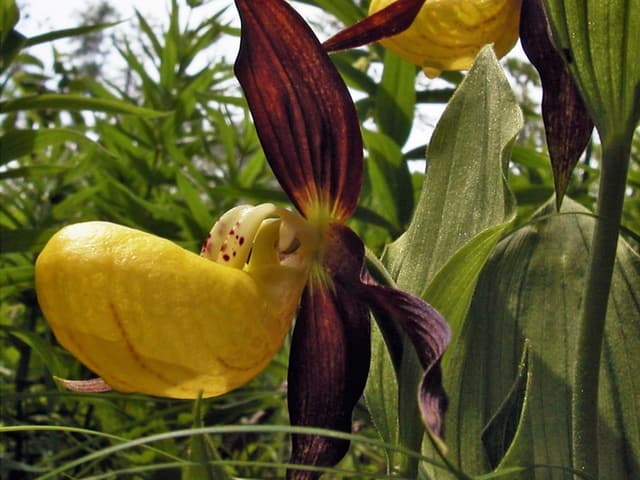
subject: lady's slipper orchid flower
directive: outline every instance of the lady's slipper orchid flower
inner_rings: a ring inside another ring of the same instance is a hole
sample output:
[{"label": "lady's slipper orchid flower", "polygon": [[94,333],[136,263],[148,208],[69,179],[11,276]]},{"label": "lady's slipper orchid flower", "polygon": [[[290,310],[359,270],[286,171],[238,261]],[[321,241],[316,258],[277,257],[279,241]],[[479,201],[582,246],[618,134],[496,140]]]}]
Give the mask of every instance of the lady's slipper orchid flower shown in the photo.
[{"label": "lady's slipper orchid flower", "polygon": [[501,57],[510,51],[518,39],[518,34],[521,0],[372,0],[370,6],[370,17],[339,33],[324,45],[331,50],[351,47],[380,40],[381,44],[404,59],[421,67],[427,76],[435,77],[445,70],[465,70],[470,67],[476,55],[484,45],[493,44],[497,56]]},{"label": "lady's slipper orchid flower", "polygon": [[[277,351],[298,310],[290,354],[288,393],[291,424],[350,431],[352,412],[364,389],[370,361],[370,308],[394,318],[413,341],[425,371],[418,398],[426,425],[440,435],[446,400],[441,384],[439,360],[451,336],[447,324],[435,310],[416,296],[374,283],[364,271],[364,247],[358,236],[345,225],[357,206],[363,175],[362,141],[358,119],[347,88],[326,53],[304,20],[283,0],[236,0],[242,24],[241,44],[235,70],[246,95],[265,154],[279,182],[301,215],[269,204],[231,209],[215,224],[199,256],[158,237],[113,224],[92,222],[69,226],[57,233],[44,248],[36,264],[36,288],[43,312],[61,343],[104,380],[68,384],[73,388],[99,390],[109,386],[119,390],[182,398],[219,395],[241,385],[259,372]],[[312,435],[293,435],[291,463],[324,466],[334,465],[346,454],[349,441]],[[288,478],[316,478],[319,473],[292,469]]]}]

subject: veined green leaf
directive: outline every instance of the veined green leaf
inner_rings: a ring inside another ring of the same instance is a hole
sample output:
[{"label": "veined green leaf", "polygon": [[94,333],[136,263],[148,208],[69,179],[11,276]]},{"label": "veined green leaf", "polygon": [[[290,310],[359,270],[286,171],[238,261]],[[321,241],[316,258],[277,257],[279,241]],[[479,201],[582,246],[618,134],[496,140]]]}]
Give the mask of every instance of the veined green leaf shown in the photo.
[{"label": "veined green leaf", "polygon": [[[452,344],[455,343],[460,332],[471,301],[478,277],[498,241],[511,224],[511,222],[506,222],[489,228],[478,234],[457,251],[437,273],[429,285],[422,293],[422,298],[428,298],[430,303],[446,318],[453,332]],[[448,358],[445,354],[444,360],[445,370]]]},{"label": "veined green leaf", "polygon": [[[365,401],[375,427],[383,441],[392,444],[397,443],[398,435],[398,389],[395,370],[380,330],[375,322],[372,322],[372,345],[370,370],[365,390]],[[390,469],[393,456],[391,452],[386,452],[388,471]]]},{"label": "veined green leaf", "polygon": [[[536,420],[530,418],[528,404],[534,371],[530,355],[530,342],[525,339],[522,355],[518,369],[517,375],[506,397],[496,413],[491,419],[483,431],[482,438],[490,463],[498,473],[512,467],[533,465],[533,456],[530,447],[532,441],[527,423]],[[532,469],[526,474],[522,472],[511,478],[522,479],[526,477],[534,477],[534,473]]]},{"label": "veined green leaf", "polygon": [[[522,116],[515,98],[500,66],[491,48],[485,48],[479,54],[471,70],[454,95],[434,132],[427,156],[428,169],[414,216],[407,231],[387,249],[384,259],[399,287],[416,294],[433,293],[440,309],[463,318],[479,271],[497,238],[514,215],[514,201],[505,179],[510,155],[510,147],[522,124]],[[409,426],[418,424],[420,418],[408,404],[401,402],[400,413],[400,436],[405,445],[420,448],[420,439]],[[415,361],[406,361],[400,369],[399,384],[401,398],[414,398],[420,370]],[[451,275],[466,275],[464,283],[442,281]],[[468,243],[473,241],[478,243],[472,244],[447,266],[448,261]],[[466,268],[464,256],[471,256],[474,260]],[[443,284],[433,282],[438,278],[438,272],[442,272],[440,280]],[[450,398],[457,395],[456,390],[449,390]],[[454,321],[454,328],[461,324],[461,318]],[[428,455],[435,455],[426,446]]]},{"label": "veined green leaf", "polygon": [[[500,242],[482,273],[459,341],[453,348],[445,381],[447,391],[454,392],[447,419],[448,444],[452,456],[468,473],[481,473],[490,470],[481,436],[482,430],[504,400],[517,373],[518,356],[524,337],[530,341],[532,360],[535,366],[528,405],[530,421],[525,423],[523,434],[532,441],[519,447],[528,449],[534,464],[548,466],[535,471],[535,478],[571,478],[549,468],[571,469],[571,428],[570,405],[577,333],[589,252],[595,220],[588,211],[569,198],[565,198],[562,215],[552,215],[556,208],[552,198],[529,224]],[[640,258],[624,241],[620,240],[608,310],[600,375],[600,478],[628,480],[640,477],[640,371],[637,367],[640,363]]]},{"label": "veined green leaf", "polygon": [[501,67],[490,47],[481,51],[469,73],[454,95],[436,128],[427,154],[428,170],[414,217],[406,233],[390,246],[386,252],[385,261],[400,287],[417,294],[422,294],[435,275],[455,252],[480,232],[511,219],[514,214],[514,201],[505,177],[510,156],[510,147],[522,124],[522,115]]}]

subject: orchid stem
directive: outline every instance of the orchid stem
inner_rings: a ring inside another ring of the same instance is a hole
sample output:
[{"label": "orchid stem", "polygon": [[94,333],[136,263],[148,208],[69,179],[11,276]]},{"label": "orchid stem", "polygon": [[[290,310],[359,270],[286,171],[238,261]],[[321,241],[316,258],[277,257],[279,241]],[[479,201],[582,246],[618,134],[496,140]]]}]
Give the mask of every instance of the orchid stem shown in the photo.
[{"label": "orchid stem", "polygon": [[623,206],[631,142],[623,138],[604,138],[601,173],[597,203],[597,217],[590,254],[590,261],[583,303],[582,317],[579,327],[572,399],[573,464],[577,471],[589,477],[598,478],[599,461],[598,420],[598,396],[600,363],[608,299],[611,286]]}]

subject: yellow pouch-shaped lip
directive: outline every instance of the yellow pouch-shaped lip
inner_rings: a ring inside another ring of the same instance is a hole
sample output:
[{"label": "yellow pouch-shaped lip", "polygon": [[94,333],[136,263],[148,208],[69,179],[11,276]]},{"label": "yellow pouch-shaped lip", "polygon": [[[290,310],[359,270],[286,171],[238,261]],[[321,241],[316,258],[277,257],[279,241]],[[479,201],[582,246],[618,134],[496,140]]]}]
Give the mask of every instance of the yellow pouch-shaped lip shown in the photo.
[{"label": "yellow pouch-shaped lip", "polygon": [[[87,222],[66,227],[54,235],[36,261],[36,290],[41,308],[59,342],[114,389],[175,398],[195,398],[201,390],[205,396],[220,395],[240,386],[262,370],[278,350],[289,328],[308,275],[308,268],[302,263],[279,264],[276,250],[262,265],[254,265],[255,273],[218,264],[151,234],[105,222]],[[267,222],[258,234],[263,245],[276,245],[279,221]]]},{"label": "yellow pouch-shaped lip", "polygon": [[[433,78],[445,70],[465,70],[469,68],[481,48],[488,44],[493,44],[497,56],[502,57],[514,46],[518,37],[521,0],[427,0],[410,27],[402,33],[381,41],[384,46],[406,60],[423,68],[426,75]],[[394,0],[372,0],[369,13],[374,13],[391,4]]]}]

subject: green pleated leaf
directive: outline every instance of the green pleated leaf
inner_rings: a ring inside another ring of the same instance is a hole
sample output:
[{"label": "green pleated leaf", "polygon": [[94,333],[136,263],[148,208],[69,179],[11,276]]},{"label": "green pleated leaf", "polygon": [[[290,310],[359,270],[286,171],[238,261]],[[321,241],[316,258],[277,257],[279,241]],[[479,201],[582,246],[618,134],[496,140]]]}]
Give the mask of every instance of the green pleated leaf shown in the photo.
[{"label": "green pleated leaf", "polygon": [[[535,366],[527,406],[529,419],[522,427],[523,443],[517,448],[525,448],[533,463],[548,467],[535,469],[535,478],[571,478],[567,470],[571,468],[571,432],[570,407],[575,345],[591,240],[595,219],[582,207],[569,198],[565,198],[562,215],[554,215],[554,199],[550,200],[531,222],[499,243],[481,276],[459,342],[447,353],[451,356],[445,382],[451,401],[447,422],[447,443],[453,460],[469,473],[489,472],[493,464],[481,439],[483,430],[507,398],[517,371],[521,346],[526,337],[531,346],[531,360]],[[600,478],[625,480],[640,478],[640,319],[640,257],[624,242],[620,240],[608,310],[600,375]]]},{"label": "green pleated leaf", "polygon": [[384,60],[384,68],[381,81],[378,87],[375,97],[375,119],[381,131],[393,139],[399,146],[403,146],[408,139],[413,123],[416,98],[415,86],[416,66],[406,61],[386,49]]},{"label": "green pleated leaf", "polygon": [[23,110],[42,109],[68,110],[75,111],[84,110],[123,114],[128,114],[146,116],[162,116],[168,113],[135,106],[128,102],[112,99],[90,97],[78,95],[62,94],[43,94],[10,100],[4,102],[0,102],[0,113],[4,113]]},{"label": "green pleated leaf", "polygon": [[578,85],[596,126],[604,143],[613,137],[630,139],[640,117],[640,57],[638,53],[640,42],[640,0],[544,0],[555,41]]},{"label": "green pleated leaf", "polygon": [[[482,433],[482,440],[491,466],[497,471],[502,471],[508,468],[526,465],[532,465],[532,456],[529,446],[532,441],[529,430],[525,423],[532,420],[528,417],[528,402],[532,380],[533,370],[530,358],[530,343],[525,340],[522,356],[518,369],[517,376],[507,396],[498,410],[489,422]],[[518,476],[512,478],[523,478],[520,472]]]},{"label": "green pleated leaf", "polygon": [[[506,222],[489,228],[481,232],[459,249],[446,263],[422,293],[422,298],[428,298],[430,303],[446,318],[454,333],[453,344],[461,329],[471,301],[478,277],[496,244],[501,237],[511,224],[511,222]],[[446,367],[448,357],[445,355],[444,363]]]},{"label": "green pleated leaf", "polygon": [[[493,246],[514,216],[514,200],[505,181],[511,145],[522,125],[522,113],[491,47],[485,48],[479,54],[471,70],[454,95],[434,132],[427,155],[428,169],[414,216],[406,233],[388,247],[384,260],[399,287],[423,297],[428,302],[433,300],[439,310],[453,318],[452,329],[455,338],[471,298],[477,277]],[[399,373],[400,405],[399,412],[400,440],[406,446],[419,450],[422,435],[416,435],[415,426],[420,420],[415,416],[417,408],[410,408],[415,402],[416,375],[420,374],[412,352],[404,357]],[[410,475],[416,473],[416,468],[409,466],[405,471]],[[451,434],[445,430],[446,439]],[[451,390],[450,397],[457,394]]]},{"label": "green pleated leaf", "polygon": [[423,293],[435,275],[455,252],[474,237],[485,230],[510,220],[514,214],[514,202],[506,181],[506,177],[511,145],[522,125],[522,113],[492,49],[486,48],[481,51],[469,73],[452,98],[434,132],[427,155],[428,170],[415,213],[407,232],[388,248],[385,261],[400,287],[418,295]]}]

